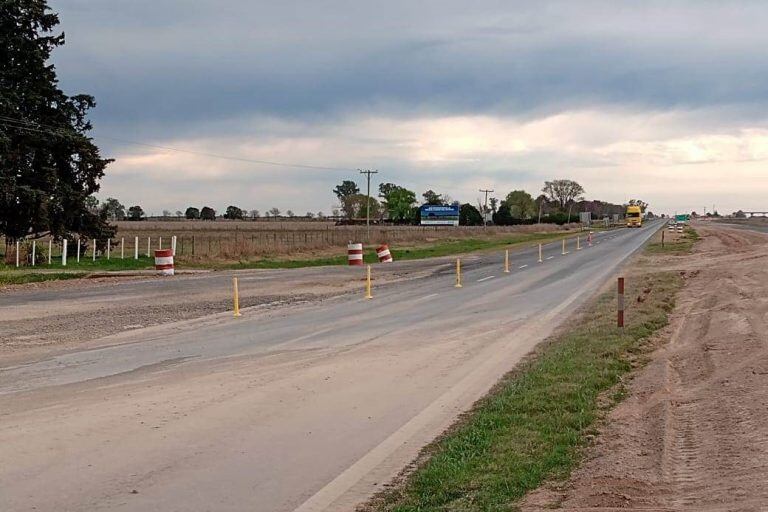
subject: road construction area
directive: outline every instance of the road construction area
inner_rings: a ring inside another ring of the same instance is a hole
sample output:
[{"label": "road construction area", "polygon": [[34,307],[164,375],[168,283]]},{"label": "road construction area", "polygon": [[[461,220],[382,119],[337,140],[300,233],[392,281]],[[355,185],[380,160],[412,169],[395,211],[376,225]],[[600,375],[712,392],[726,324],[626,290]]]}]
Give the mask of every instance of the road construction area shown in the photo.
[{"label": "road construction area", "polygon": [[768,509],[768,302],[768,237],[758,225],[753,232],[746,225],[736,226],[703,221],[694,225],[702,240],[694,247],[694,254],[663,261],[658,270],[677,270],[687,278],[669,325],[656,339],[658,346],[649,361],[629,385],[627,398],[608,415],[587,455],[585,464],[574,472],[569,481],[553,483],[530,495],[521,510],[532,512],[555,510],[578,511],[763,511]]},{"label": "road construction area", "polygon": [[[0,510],[75,511],[123,510],[138,511],[336,511],[351,510],[382,487],[542,340],[607,283],[662,224],[656,221],[634,229],[596,233],[593,245],[550,243],[542,249],[531,247],[510,253],[509,273],[505,273],[503,250],[463,257],[462,288],[455,287],[455,258],[375,265],[373,299],[363,298],[364,273],[358,268],[333,267],[272,271],[222,272],[164,279],[49,284],[5,290],[0,296],[3,354],[0,358],[0,461],[0,506]],[[232,275],[239,277],[244,316],[234,319],[229,308]]]}]

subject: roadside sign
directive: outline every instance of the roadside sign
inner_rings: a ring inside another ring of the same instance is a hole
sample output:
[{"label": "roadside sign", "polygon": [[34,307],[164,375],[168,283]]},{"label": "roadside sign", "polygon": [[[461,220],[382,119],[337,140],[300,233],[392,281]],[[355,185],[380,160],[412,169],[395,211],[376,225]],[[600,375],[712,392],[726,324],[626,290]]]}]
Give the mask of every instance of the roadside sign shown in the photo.
[{"label": "roadside sign", "polygon": [[458,203],[453,205],[423,205],[420,209],[420,221],[421,225],[446,225],[459,226],[459,217],[460,207]]}]

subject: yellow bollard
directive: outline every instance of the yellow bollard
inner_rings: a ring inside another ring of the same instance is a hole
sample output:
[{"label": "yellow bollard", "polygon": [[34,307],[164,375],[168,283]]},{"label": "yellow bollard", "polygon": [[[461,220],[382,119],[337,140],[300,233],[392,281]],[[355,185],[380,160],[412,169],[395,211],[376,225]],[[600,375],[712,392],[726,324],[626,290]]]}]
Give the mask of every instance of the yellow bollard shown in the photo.
[{"label": "yellow bollard", "polygon": [[460,288],[462,287],[461,280],[461,267],[460,258],[457,258],[456,263],[456,282],[455,286],[456,288]]},{"label": "yellow bollard", "polygon": [[539,247],[539,254],[538,263],[542,263],[543,262],[542,253],[542,245],[540,242]]},{"label": "yellow bollard", "polygon": [[509,273],[510,271],[509,252],[508,248],[506,251],[505,249],[505,260],[504,273]]},{"label": "yellow bollard", "polygon": [[563,255],[567,254],[566,249],[566,241],[564,238],[562,241],[562,255]]},{"label": "yellow bollard", "polygon": [[237,277],[233,277],[233,293],[234,317],[240,317],[241,315],[239,308],[239,300],[238,281]]},{"label": "yellow bollard", "polygon": [[367,264],[367,269],[366,290],[366,294],[365,298],[368,299],[372,299],[373,297],[371,293],[371,266]]},{"label": "yellow bollard", "polygon": [[577,238],[576,251],[581,250],[580,243],[580,236],[577,236]]}]

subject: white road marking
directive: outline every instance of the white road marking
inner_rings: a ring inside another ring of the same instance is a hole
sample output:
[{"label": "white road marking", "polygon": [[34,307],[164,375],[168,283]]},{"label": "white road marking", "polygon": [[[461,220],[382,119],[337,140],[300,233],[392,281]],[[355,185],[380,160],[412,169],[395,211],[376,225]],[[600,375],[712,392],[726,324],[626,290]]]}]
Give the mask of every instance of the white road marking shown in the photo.
[{"label": "white road marking", "polygon": [[477,282],[482,282],[493,278],[496,276],[487,276],[489,277],[482,278],[477,280]]},{"label": "white road marking", "polygon": [[550,256],[544,259],[549,260],[550,260],[554,258],[554,256]]},{"label": "white road marking", "polygon": [[528,265],[526,264],[524,265],[522,265],[517,268],[522,269],[528,267]]},{"label": "white road marking", "polygon": [[416,302],[428,299],[439,295],[438,293],[434,293],[423,297],[418,298],[413,302]]}]

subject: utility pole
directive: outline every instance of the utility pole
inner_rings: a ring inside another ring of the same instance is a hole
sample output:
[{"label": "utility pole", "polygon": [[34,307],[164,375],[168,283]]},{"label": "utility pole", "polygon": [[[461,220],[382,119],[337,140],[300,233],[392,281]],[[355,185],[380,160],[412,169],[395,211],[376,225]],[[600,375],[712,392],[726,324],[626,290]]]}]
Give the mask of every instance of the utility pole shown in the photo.
[{"label": "utility pole", "polygon": [[484,212],[483,213],[484,227],[487,227],[487,223],[488,201],[488,194],[494,192],[494,190],[490,189],[481,189],[478,191],[485,194]]},{"label": "utility pole", "polygon": [[379,172],[376,170],[362,170],[358,169],[360,174],[365,174],[367,178],[367,190],[366,213],[366,225],[367,241],[370,245],[370,186],[371,174],[376,174]]}]

